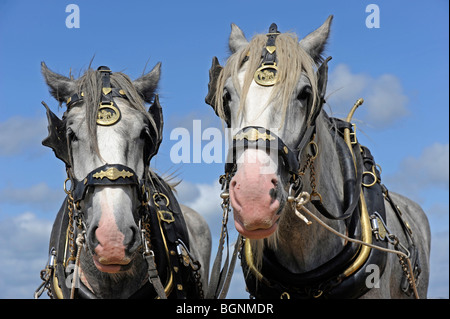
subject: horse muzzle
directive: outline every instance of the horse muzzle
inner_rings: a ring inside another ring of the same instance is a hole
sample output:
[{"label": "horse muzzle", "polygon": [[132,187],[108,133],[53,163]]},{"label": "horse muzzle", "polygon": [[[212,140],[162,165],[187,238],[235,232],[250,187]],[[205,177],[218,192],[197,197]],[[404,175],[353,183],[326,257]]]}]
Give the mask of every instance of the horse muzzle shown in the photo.
[{"label": "horse muzzle", "polygon": [[255,239],[264,238],[270,236],[276,229],[282,200],[279,185],[279,180],[277,176],[267,163],[268,156],[265,151],[252,149],[248,149],[243,153],[244,161],[239,167],[235,175],[231,180],[229,189],[231,204],[233,208],[236,229],[244,236],[248,238]]}]

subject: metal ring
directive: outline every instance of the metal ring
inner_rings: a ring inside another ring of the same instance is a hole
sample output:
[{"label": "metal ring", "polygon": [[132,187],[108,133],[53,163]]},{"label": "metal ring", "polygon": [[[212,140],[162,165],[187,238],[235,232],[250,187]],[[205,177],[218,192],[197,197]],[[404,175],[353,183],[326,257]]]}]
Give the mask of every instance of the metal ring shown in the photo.
[{"label": "metal ring", "polygon": [[165,206],[168,207],[170,202],[167,196],[163,193],[155,193],[153,196],[153,200],[156,206],[159,208],[160,206],[157,202],[156,200],[157,196],[161,196],[165,198],[166,202]]},{"label": "metal ring", "polygon": [[314,191],[310,194],[310,198],[317,197],[319,198],[320,202],[322,202],[322,198],[321,194],[316,191]]},{"label": "metal ring", "polygon": [[288,292],[284,292],[280,295],[280,299],[290,299],[290,294]]},{"label": "metal ring", "polygon": [[373,180],[374,179],[372,183],[368,184],[363,183],[361,184],[365,187],[370,187],[376,184],[377,180],[377,179],[376,175],[372,172],[368,171],[365,171],[361,174],[365,175],[363,174],[368,174],[373,176]]},{"label": "metal ring", "polygon": [[319,149],[317,143],[314,141],[310,141],[308,145],[314,146],[313,148],[315,152],[312,152],[315,154],[312,154],[312,159],[316,159],[318,155],[319,151]]},{"label": "metal ring", "polygon": [[[376,167],[378,167],[379,173],[381,176],[382,172],[382,168],[379,164],[375,164]],[[375,170],[374,168],[373,170]]]},{"label": "metal ring", "polygon": [[322,290],[317,290],[315,294],[314,293],[313,298],[318,298],[322,296],[323,292]]},{"label": "metal ring", "polygon": [[68,176],[64,182],[63,186],[64,190],[67,195],[70,195],[70,191],[68,191],[66,185],[68,180],[69,182],[70,178]]}]

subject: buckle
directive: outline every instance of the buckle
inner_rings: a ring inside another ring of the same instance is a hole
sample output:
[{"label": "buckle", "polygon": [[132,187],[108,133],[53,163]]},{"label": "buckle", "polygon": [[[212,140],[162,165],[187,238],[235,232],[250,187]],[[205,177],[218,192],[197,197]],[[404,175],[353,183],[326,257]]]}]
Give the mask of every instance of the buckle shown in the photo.
[{"label": "buckle", "polygon": [[165,222],[170,224],[171,223],[175,221],[174,217],[172,212],[164,210],[157,210],[158,215],[160,220],[161,220]]},{"label": "buckle", "polygon": [[349,134],[350,136],[350,143],[353,145],[359,143],[357,142],[356,133],[356,128],[355,124],[352,124],[352,129]]}]

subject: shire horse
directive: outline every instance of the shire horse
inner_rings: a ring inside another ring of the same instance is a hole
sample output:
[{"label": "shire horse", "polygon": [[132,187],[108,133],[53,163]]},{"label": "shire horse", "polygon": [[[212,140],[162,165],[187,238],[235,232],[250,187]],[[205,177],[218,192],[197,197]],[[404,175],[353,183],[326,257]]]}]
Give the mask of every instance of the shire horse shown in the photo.
[{"label": "shire horse", "polygon": [[[150,168],[150,161],[156,154],[161,143],[163,124],[162,110],[156,90],[160,75],[161,63],[157,64],[150,72],[132,82],[126,74],[112,71],[103,65],[96,70],[90,68],[77,80],[53,72],[42,62],[42,73],[53,97],[61,104],[65,102],[67,107],[61,121],[43,101],[47,113],[49,135],[42,144],[52,148],[56,156],[65,163],[67,174],[64,189],[67,195],[55,220],[51,234],[49,262],[41,274],[43,282],[34,295],[38,298],[45,289],[52,298],[201,298],[207,285],[211,240],[209,228],[203,217],[189,208],[178,204],[173,187]],[[152,104],[147,112],[144,103]]]},{"label": "shire horse", "polygon": [[[275,23],[271,25],[267,34],[258,34],[249,42],[239,27],[233,24],[229,40],[230,56],[223,68],[215,57],[210,70],[209,92],[205,100],[225,122],[232,135],[225,172],[221,177],[224,215],[233,209],[234,224],[240,235],[233,258],[239,250],[246,284],[251,297],[263,298],[426,298],[429,277],[430,231],[427,217],[419,205],[401,195],[389,191],[381,182],[380,170],[369,150],[358,143],[351,121],[354,111],[364,100],[357,101],[346,119],[331,118],[322,108],[325,100],[329,59],[322,56],[328,38],[332,19],[331,15],[320,27],[299,41],[295,34],[279,32]],[[219,284],[215,293],[210,279],[211,296],[216,297],[221,288]]]}]

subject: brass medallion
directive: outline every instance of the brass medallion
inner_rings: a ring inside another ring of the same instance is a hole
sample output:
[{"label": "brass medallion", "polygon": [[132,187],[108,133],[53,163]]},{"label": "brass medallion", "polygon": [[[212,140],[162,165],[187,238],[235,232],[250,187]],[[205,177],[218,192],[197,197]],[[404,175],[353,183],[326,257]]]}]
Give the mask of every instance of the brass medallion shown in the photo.
[{"label": "brass medallion", "polygon": [[254,80],[258,85],[265,86],[270,86],[274,85],[277,81],[278,80],[277,73],[278,69],[276,65],[276,63],[267,65],[263,63],[261,67],[257,69],[254,75]]},{"label": "brass medallion", "polygon": [[111,103],[109,104],[101,104],[98,111],[97,118],[96,122],[98,125],[107,126],[113,125],[119,121],[121,116],[119,109]]}]

